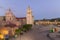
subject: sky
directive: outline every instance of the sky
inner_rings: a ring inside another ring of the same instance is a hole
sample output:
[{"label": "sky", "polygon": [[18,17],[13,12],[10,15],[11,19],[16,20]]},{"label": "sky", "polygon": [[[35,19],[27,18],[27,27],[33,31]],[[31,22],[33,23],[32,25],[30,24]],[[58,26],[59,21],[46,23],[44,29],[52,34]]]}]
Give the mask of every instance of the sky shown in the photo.
[{"label": "sky", "polygon": [[8,8],[9,9],[10,8],[15,16],[18,17],[25,17],[26,15],[27,7],[30,6],[32,10],[32,15],[33,13],[34,19],[38,20],[36,19],[42,19],[46,18],[44,19],[56,18],[60,17],[60,0],[0,0],[0,16],[4,16]]}]

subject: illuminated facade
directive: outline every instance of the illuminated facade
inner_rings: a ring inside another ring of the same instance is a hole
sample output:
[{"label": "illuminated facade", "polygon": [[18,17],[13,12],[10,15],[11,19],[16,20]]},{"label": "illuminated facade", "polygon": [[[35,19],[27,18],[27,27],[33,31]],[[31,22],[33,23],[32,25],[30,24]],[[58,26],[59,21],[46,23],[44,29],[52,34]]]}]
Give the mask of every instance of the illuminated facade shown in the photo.
[{"label": "illuminated facade", "polygon": [[39,21],[35,21],[36,26],[37,25],[45,24],[49,25],[50,24],[56,24],[54,25],[59,24],[60,24],[60,22],[55,20],[54,22],[47,21],[43,21],[37,20]]},{"label": "illuminated facade", "polygon": [[27,24],[33,24],[34,20],[33,22],[32,10],[31,11],[30,7],[28,7],[26,17],[21,17],[19,18],[14,15],[10,8],[6,11],[5,16],[0,16],[0,21],[3,22],[3,21],[7,24],[12,23],[18,25],[16,26]]},{"label": "illuminated facade", "polygon": [[33,18],[32,11],[30,7],[31,6],[28,6],[27,10],[26,21],[27,19],[27,24],[34,24]]}]

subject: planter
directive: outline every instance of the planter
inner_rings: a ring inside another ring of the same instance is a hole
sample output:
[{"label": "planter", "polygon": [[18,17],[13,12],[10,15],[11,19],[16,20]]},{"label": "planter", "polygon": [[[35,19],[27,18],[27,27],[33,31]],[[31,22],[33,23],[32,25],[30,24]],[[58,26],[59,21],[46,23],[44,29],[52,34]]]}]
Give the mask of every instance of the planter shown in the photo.
[{"label": "planter", "polygon": [[53,29],[49,31],[51,32],[49,33],[53,33]]}]

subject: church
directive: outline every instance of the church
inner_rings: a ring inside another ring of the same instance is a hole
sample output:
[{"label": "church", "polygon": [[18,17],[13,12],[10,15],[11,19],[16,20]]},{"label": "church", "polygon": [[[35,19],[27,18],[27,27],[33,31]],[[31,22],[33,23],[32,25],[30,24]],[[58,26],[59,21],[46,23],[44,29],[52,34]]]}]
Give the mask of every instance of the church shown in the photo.
[{"label": "church", "polygon": [[21,26],[25,24],[32,24],[33,26],[34,22],[34,18],[32,14],[32,11],[29,5],[26,12],[26,17],[23,17],[19,18],[14,15],[10,8],[6,11],[5,16],[0,16],[0,23],[1,25],[10,24],[8,23],[16,24],[18,27],[20,25]]}]

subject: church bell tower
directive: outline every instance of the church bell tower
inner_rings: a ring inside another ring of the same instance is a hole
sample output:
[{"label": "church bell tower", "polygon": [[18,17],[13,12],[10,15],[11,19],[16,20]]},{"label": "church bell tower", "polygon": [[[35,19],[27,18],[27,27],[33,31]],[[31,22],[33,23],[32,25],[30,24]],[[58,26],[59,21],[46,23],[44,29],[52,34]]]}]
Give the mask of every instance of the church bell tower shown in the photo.
[{"label": "church bell tower", "polygon": [[30,7],[31,6],[28,6],[27,10],[26,21],[27,19],[27,24],[32,24],[33,26],[34,21],[33,20],[32,11]]}]

